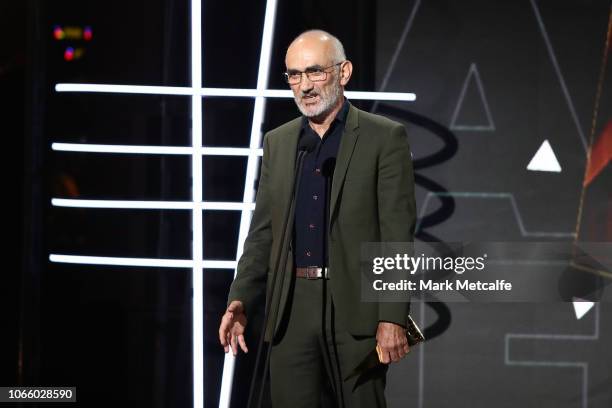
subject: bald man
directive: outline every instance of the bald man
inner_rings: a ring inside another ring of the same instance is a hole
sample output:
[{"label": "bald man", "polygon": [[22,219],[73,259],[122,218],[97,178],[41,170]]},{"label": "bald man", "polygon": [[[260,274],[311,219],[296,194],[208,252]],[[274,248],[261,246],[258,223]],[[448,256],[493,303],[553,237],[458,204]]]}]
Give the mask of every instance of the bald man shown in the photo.
[{"label": "bald man", "polygon": [[[413,240],[415,217],[414,181],[410,150],[404,126],[386,118],[356,109],[343,95],[353,69],[338,38],[322,30],[310,30],[299,35],[287,48],[285,74],[301,116],[267,133],[264,137],[264,152],[254,214],[228,298],[228,306],[219,328],[220,341],[226,352],[248,351],[244,333],[248,313],[266,298],[270,304],[264,340],[272,343],[270,359],[270,382],[273,408],[289,408],[329,406],[348,407],[386,407],[384,391],[388,364],[404,357],[409,351],[405,330],[409,308],[409,302],[361,302],[360,249],[362,242],[405,242]],[[274,279],[274,261],[282,250],[281,241],[284,211],[290,199],[299,141],[310,141],[316,148],[305,157],[297,193],[288,258]],[[378,345],[381,364],[351,375]]]}]

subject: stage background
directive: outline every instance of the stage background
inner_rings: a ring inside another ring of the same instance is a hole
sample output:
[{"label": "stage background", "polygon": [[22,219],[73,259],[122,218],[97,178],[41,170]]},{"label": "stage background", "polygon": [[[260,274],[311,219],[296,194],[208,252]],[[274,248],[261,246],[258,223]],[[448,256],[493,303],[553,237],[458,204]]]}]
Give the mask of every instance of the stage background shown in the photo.
[{"label": "stage background", "polygon": [[[52,150],[51,143],[187,146],[191,144],[191,99],[187,96],[55,92],[57,82],[190,87],[190,4],[187,0],[87,1],[29,1],[27,10],[26,93],[23,262],[19,279],[10,274],[9,307],[19,304],[19,312],[7,318],[6,361],[2,384],[76,385],[82,406],[103,406],[136,403],[153,407],[192,407],[191,269],[70,264],[49,261],[50,253],[111,257],[191,259],[192,251],[191,211],[70,208],[50,204],[52,198],[175,201],[191,201],[191,159],[187,155],[83,153]],[[611,1],[376,1],[292,2],[280,0],[277,8],[268,88],[287,89],[282,79],[285,49],[294,36],[308,28],[323,28],[340,37],[355,68],[348,90],[414,92],[418,99],[412,103],[353,102],[359,107],[405,123],[415,160],[418,211],[417,240],[431,241],[612,241],[611,167],[600,169],[585,183],[586,152],[592,144],[611,146],[612,79],[609,66],[602,72]],[[427,342],[390,369],[387,392],[390,407],[498,406],[612,407],[611,304],[597,304],[578,320],[572,304],[450,304],[433,302],[414,304],[412,314],[426,329]],[[202,2],[202,71],[204,87],[256,88],[266,2]],[[203,272],[204,306],[204,406],[218,407],[224,358],[216,333],[233,275],[232,269],[205,268]],[[213,147],[248,147],[254,106],[253,98],[212,97],[203,99],[203,145]],[[205,156],[203,160],[203,201],[242,202],[247,157]],[[205,210],[203,216],[203,259],[235,261],[241,212],[233,210]],[[248,336],[252,352],[237,361],[231,406],[244,407],[262,310],[250,317]],[[268,99],[262,128],[265,132],[298,115],[291,99]],[[536,159],[536,163],[561,171],[534,171],[526,169],[541,148],[554,154],[555,161]],[[92,38],[57,38],[70,27],[91,28]]]}]

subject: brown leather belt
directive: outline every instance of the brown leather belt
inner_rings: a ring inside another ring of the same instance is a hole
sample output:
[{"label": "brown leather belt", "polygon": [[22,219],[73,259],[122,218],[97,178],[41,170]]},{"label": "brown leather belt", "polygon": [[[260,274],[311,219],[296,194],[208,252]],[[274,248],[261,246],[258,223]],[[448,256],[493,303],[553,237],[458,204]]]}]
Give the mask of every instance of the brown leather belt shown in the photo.
[{"label": "brown leather belt", "polygon": [[309,266],[307,267],[296,267],[296,277],[304,278],[309,279],[320,279],[324,277],[329,280],[329,268],[325,266],[325,268],[313,266]]}]

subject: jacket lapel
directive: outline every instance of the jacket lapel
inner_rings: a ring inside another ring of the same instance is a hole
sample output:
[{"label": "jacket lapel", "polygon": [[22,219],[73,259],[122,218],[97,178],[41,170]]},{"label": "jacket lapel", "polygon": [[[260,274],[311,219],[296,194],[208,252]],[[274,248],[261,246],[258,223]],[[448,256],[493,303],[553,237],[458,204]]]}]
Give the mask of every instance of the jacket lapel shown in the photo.
[{"label": "jacket lapel", "polygon": [[290,123],[284,137],[287,139],[286,143],[281,143],[282,148],[280,153],[280,159],[282,162],[278,169],[282,172],[281,176],[282,180],[281,195],[283,202],[279,208],[285,208],[287,203],[291,198],[291,192],[294,180],[298,142],[301,129],[301,118],[297,118]]},{"label": "jacket lapel", "polygon": [[339,195],[342,188],[348,167],[351,158],[359,135],[358,111],[351,103],[349,110],[343,135],[342,136],[336,161],[335,169],[333,175],[330,201],[329,224],[330,229],[333,221]]}]

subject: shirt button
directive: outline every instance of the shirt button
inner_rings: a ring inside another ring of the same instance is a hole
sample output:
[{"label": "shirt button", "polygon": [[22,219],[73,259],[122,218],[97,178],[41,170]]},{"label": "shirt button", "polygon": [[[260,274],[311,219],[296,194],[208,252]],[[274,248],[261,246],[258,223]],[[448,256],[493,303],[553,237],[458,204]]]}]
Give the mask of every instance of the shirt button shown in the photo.
[{"label": "shirt button", "polygon": [[318,195],[314,195],[312,196],[313,200],[317,200],[318,199]]},{"label": "shirt button", "polygon": [[306,256],[310,257],[311,256],[311,252],[310,251],[306,251],[305,254]]}]

